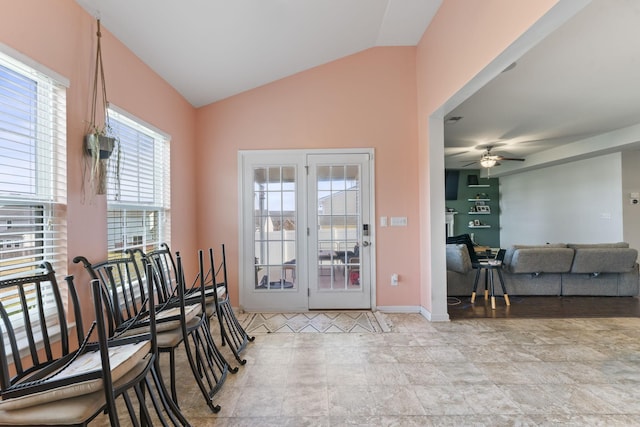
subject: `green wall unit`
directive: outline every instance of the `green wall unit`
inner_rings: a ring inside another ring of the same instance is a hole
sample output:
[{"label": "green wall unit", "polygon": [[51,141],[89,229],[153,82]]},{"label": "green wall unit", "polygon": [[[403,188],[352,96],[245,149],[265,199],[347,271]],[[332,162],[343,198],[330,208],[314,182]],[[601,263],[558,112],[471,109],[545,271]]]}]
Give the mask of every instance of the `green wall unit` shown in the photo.
[{"label": "green wall unit", "polygon": [[[499,197],[499,178],[480,178],[480,170],[459,170],[457,200],[446,200],[446,208],[455,210],[454,235],[469,233],[473,234],[474,240],[478,245],[500,248]],[[478,185],[469,185],[469,175],[477,177]],[[475,222],[481,225],[470,225],[469,222]]]}]

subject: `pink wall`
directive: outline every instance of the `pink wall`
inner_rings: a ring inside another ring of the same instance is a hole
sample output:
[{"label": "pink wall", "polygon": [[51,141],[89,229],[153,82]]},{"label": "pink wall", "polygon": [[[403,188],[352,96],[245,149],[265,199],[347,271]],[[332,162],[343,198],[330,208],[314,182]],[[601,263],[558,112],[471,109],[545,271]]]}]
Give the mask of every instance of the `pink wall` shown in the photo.
[{"label": "pink wall", "polygon": [[[83,304],[87,312],[92,312],[87,286],[82,286],[89,278],[79,266],[70,262],[74,256],[84,255],[94,262],[106,258],[106,204],[103,196],[84,200],[82,192],[82,141],[90,109],[90,87],[95,59],[96,21],[73,0],[46,1],[34,0],[16,1],[3,1],[0,16],[0,42],[18,51],[67,78],[70,82],[67,94],[68,241],[69,273],[75,275],[81,291]],[[109,99],[112,103],[160,129],[172,136],[171,156],[172,184],[172,218],[173,226],[172,247],[194,255],[189,257],[190,271],[195,271],[196,262],[195,193],[194,153],[195,109],[117,40],[103,27],[102,47]]]},{"label": "pink wall", "polygon": [[433,286],[447,286],[442,283],[433,285],[430,280],[431,268],[431,248],[427,243],[431,238],[429,230],[430,218],[430,203],[429,136],[428,119],[430,115],[480,71],[485,67],[556,4],[558,0],[472,0],[445,0],[423,36],[417,48],[417,71],[420,175],[419,182],[421,233],[421,293],[420,304],[428,310],[432,307],[431,294]]},{"label": "pink wall", "polygon": [[[417,172],[417,149],[415,47],[398,48],[374,48],[312,69],[199,109],[197,116],[197,136],[199,151],[197,162],[198,178],[198,218],[199,244],[204,247],[226,244],[231,268],[231,284],[237,287],[238,263],[238,198],[237,163],[238,149],[280,149],[373,147],[375,151],[376,183],[376,216],[408,216],[408,227],[378,228],[376,245],[378,285],[377,295],[378,305],[415,305],[419,297]],[[400,274],[400,287],[391,287],[388,281],[392,272]],[[238,290],[232,292],[237,305]]]}]

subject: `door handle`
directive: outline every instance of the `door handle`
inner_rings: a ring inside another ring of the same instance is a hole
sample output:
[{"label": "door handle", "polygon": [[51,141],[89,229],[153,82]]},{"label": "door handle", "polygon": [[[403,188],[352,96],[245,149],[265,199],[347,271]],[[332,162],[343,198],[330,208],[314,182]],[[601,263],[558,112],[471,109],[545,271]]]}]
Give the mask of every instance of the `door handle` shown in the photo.
[{"label": "door handle", "polygon": [[365,248],[366,247],[370,245],[370,242],[366,241],[363,241],[362,244]]}]

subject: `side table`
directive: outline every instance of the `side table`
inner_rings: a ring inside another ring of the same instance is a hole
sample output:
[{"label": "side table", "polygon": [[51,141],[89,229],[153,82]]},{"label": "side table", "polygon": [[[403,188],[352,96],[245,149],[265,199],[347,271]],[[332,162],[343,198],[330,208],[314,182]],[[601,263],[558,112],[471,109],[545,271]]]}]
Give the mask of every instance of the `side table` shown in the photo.
[{"label": "side table", "polygon": [[494,271],[497,273],[504,296],[505,302],[507,306],[510,306],[510,300],[506,289],[502,272],[502,259],[492,259],[485,261],[481,261],[474,281],[474,285],[471,297],[471,303],[474,304],[480,275],[484,270],[485,276],[485,299],[487,299],[490,293],[491,299],[492,310],[496,308],[495,295]]}]

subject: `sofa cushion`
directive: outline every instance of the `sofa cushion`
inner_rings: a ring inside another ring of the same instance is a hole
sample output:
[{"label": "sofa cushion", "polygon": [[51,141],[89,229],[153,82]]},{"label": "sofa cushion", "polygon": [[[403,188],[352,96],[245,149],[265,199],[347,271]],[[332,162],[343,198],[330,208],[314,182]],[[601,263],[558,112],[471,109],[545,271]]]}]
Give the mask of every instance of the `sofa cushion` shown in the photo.
[{"label": "sofa cushion", "polygon": [[573,264],[571,268],[571,273],[592,273],[596,274],[603,273],[619,273],[628,272],[632,270],[636,262],[638,253],[636,249],[617,247],[591,247],[576,249]]},{"label": "sofa cushion", "polygon": [[464,274],[471,270],[472,268],[471,260],[466,245],[462,244],[446,244],[446,262],[447,270],[459,273]]},{"label": "sofa cushion", "polygon": [[553,247],[546,246],[542,247],[515,248],[512,252],[512,256],[508,265],[505,258],[505,262],[508,271],[512,273],[560,273],[569,272],[571,268],[574,255],[574,250],[566,247]]},{"label": "sofa cushion", "polygon": [[544,245],[513,245],[506,250],[505,255],[503,262],[506,265],[512,264],[511,263],[514,251],[518,249],[543,248],[565,248],[568,246],[563,243],[554,243],[552,244],[548,243]]},{"label": "sofa cushion", "polygon": [[626,242],[617,242],[615,243],[606,243],[584,244],[567,244],[567,248],[568,247],[575,249],[601,248],[629,248],[629,244]]}]

